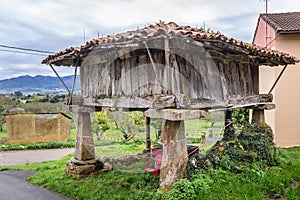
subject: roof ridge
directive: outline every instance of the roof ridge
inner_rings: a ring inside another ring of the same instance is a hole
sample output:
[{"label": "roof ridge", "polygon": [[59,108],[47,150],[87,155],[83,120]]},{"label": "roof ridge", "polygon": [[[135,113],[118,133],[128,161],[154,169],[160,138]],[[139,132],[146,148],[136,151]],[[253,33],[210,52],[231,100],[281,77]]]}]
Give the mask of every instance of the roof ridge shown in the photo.
[{"label": "roof ridge", "polygon": [[149,39],[150,38],[158,36],[168,36],[170,37],[177,36],[185,38],[190,38],[199,41],[205,41],[205,40],[218,42],[222,42],[239,47],[244,49],[251,54],[255,55],[259,54],[262,56],[272,57],[273,56],[279,59],[285,59],[290,60],[291,63],[300,61],[296,58],[288,55],[284,53],[278,53],[270,49],[261,48],[255,45],[248,43],[229,37],[227,37],[222,34],[218,32],[217,33],[205,31],[201,28],[194,28],[190,26],[180,26],[173,22],[151,25],[141,28],[134,30],[124,32],[113,35],[100,38],[96,38],[86,42],[86,44],[79,47],[75,47],[68,48],[55,54],[50,55],[41,62],[44,64],[49,64],[59,62],[59,60],[68,60],[69,64],[67,66],[71,66],[75,58],[84,52],[91,51],[96,45],[101,44],[106,45],[111,45],[118,44],[126,42],[137,42]]},{"label": "roof ridge", "polygon": [[282,32],[286,33],[291,32],[300,32],[300,12],[287,12],[285,13],[262,13],[260,14],[260,18],[261,18],[272,27],[274,28],[277,33]]}]

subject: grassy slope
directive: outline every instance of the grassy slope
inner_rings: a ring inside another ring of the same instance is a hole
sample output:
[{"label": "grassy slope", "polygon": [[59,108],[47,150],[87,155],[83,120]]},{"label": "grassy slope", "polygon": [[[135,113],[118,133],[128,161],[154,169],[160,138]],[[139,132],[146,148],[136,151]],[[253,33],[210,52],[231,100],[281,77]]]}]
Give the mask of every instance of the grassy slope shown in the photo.
[{"label": "grassy slope", "polygon": [[[180,197],[186,194],[181,191],[181,196],[174,196],[171,192],[162,195],[156,192],[158,180],[149,174],[135,173],[128,173],[116,171],[97,176],[93,176],[86,179],[77,180],[63,173],[65,163],[71,156],[71,155],[57,161],[13,167],[1,167],[0,170],[11,169],[32,169],[39,170],[39,173],[29,179],[32,183],[37,184],[71,197],[78,199],[190,199],[187,194],[185,197]],[[194,185],[198,182],[205,182],[207,187],[201,187],[193,192],[197,197],[196,199],[214,200],[217,199],[251,199],[255,200],[264,199],[268,193],[274,196],[283,196],[288,200],[298,200],[300,197],[300,186],[293,188],[291,182],[294,180],[300,183],[300,147],[285,150],[281,150],[281,166],[272,167],[264,171],[257,169],[245,173],[237,174],[221,170],[210,170],[202,172],[205,176],[192,181]]]}]

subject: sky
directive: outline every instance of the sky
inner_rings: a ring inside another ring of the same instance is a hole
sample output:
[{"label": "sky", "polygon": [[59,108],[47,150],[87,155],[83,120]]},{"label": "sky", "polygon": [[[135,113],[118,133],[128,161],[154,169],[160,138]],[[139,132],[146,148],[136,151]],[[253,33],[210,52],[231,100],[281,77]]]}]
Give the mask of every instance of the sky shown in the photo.
[{"label": "sky", "polygon": [[[160,20],[167,22],[173,21],[179,25],[189,25],[193,27],[203,27],[218,31],[229,37],[251,43],[254,33],[259,14],[265,12],[265,4],[264,0],[232,0],[228,1],[222,0],[145,0],[90,0],[86,1],[80,0],[0,0],[0,80],[26,75],[36,76],[37,75],[45,75],[56,76],[49,66],[40,64],[47,54],[35,52],[28,54],[15,53],[6,51],[18,51],[20,50],[4,48],[1,45],[46,51],[55,52],[65,49],[72,46],[78,46],[82,45],[87,41],[100,36],[104,36],[144,27]],[[300,0],[269,0],[268,5],[268,13],[274,13],[300,11]],[[56,69],[61,76],[69,75],[74,73],[74,68],[70,67],[56,67]]]}]

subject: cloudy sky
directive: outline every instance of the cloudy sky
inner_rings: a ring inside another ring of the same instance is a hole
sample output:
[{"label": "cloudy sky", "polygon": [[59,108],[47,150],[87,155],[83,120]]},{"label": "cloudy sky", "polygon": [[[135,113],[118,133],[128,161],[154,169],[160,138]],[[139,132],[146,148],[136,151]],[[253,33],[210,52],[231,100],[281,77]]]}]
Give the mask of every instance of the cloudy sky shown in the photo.
[{"label": "cloudy sky", "polygon": [[[227,36],[247,42],[251,43],[255,29],[259,13],[265,12],[265,3],[260,0],[190,0],[188,1],[170,0],[90,0],[86,1],[80,0],[0,0],[0,80],[23,75],[48,75],[55,76],[49,66],[39,64],[41,60],[48,55],[35,52],[30,52],[33,54],[22,54],[16,49],[3,48],[3,46],[21,47],[24,48],[55,52],[71,46],[79,46],[83,44],[85,40],[89,40],[97,37],[97,35],[104,36],[142,27],[157,22],[161,20],[166,22],[173,21],[180,25],[187,25],[200,27],[205,24],[205,27],[221,32]],[[269,0],[269,13],[300,11],[300,0]],[[62,67],[58,67],[58,71],[62,75],[72,74],[74,69]]]}]

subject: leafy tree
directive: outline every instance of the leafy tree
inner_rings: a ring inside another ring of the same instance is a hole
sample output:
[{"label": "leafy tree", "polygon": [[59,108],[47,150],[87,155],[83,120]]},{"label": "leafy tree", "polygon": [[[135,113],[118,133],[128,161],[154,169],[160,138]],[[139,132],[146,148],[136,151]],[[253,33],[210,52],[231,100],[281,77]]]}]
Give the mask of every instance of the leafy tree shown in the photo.
[{"label": "leafy tree", "polygon": [[20,104],[16,101],[15,101],[8,97],[3,96],[5,95],[0,95],[0,131],[2,131],[2,127],[5,122],[5,118],[4,114],[8,113],[8,111],[12,108],[18,107],[19,105]]},{"label": "leafy tree", "polygon": [[[110,129],[111,128],[111,124],[109,119],[107,115],[107,110],[105,110],[101,112],[95,112],[95,117],[93,117],[91,122],[92,124],[92,131],[95,135],[96,134],[98,140],[100,140],[100,137],[105,131]],[[100,132],[100,136],[99,134]]]},{"label": "leafy tree", "polygon": [[23,95],[23,93],[19,91],[15,91],[14,94],[14,96],[18,97],[22,97]]},{"label": "leafy tree", "polygon": [[104,132],[109,129],[110,129],[111,125],[110,127],[110,122],[108,117],[107,115],[107,111],[105,110],[101,112],[96,112],[95,115],[96,113],[97,122],[98,120],[100,130],[103,132]]},{"label": "leafy tree", "polygon": [[150,122],[152,127],[156,130],[156,139],[158,140],[161,136],[162,129],[163,119],[158,119],[152,118]]},{"label": "leafy tree", "polygon": [[129,113],[129,117],[133,120],[135,125],[140,126],[145,126],[145,117],[143,112],[138,111],[134,111]]},{"label": "leafy tree", "polygon": [[109,112],[108,115],[109,119],[116,124],[116,126],[122,133],[125,140],[129,140],[133,138],[134,136],[134,132],[138,131],[137,130],[137,126],[135,124],[134,120],[131,118],[129,113],[125,112],[116,111],[114,112]]},{"label": "leafy tree", "polygon": [[211,125],[211,129],[215,124],[216,122],[220,122],[220,121],[224,122],[225,118],[224,113],[223,111],[218,111],[220,112],[209,112],[206,117],[207,120],[210,121]]}]

